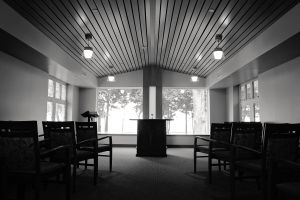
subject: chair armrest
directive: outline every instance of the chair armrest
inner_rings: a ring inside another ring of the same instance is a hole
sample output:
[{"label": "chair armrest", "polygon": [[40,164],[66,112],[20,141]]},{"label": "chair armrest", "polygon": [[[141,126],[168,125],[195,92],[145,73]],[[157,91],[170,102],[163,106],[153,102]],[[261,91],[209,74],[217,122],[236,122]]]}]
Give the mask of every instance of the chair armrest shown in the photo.
[{"label": "chair armrest", "polygon": [[109,144],[111,147],[112,143],[112,136],[106,136],[98,138],[98,141],[106,139],[109,139]]},{"label": "chair armrest", "polygon": [[44,137],[45,135],[46,134],[42,134],[38,135],[38,137]]},{"label": "chair armrest", "polygon": [[71,149],[71,146],[69,145],[62,145],[64,146],[60,146],[50,149],[46,150],[40,153],[40,157],[43,158],[49,157],[54,154],[60,151],[65,151],[67,155],[67,159],[69,160],[69,149]]},{"label": "chair armrest", "polygon": [[272,158],[272,161],[279,164],[283,164],[292,169],[299,170],[300,170],[300,163],[298,163],[293,161],[282,159],[280,159]]},{"label": "chair armrest", "polygon": [[50,141],[50,139],[45,139],[38,141],[38,142],[41,148],[42,147],[46,147],[47,149],[47,145]]},{"label": "chair armrest", "polygon": [[100,139],[94,138],[89,139],[83,140],[77,143],[76,146],[78,148],[83,144],[87,143],[92,142],[94,146],[97,146],[97,144],[99,140]]},{"label": "chair armrest", "polygon": [[236,151],[236,149],[240,149],[248,151],[252,153],[259,154],[257,155],[262,155],[262,152],[256,150],[251,148],[240,145],[232,144],[231,145]]},{"label": "chair armrest", "polygon": [[196,136],[194,139],[194,147],[198,146],[202,146],[200,145],[198,145],[198,141],[200,140],[204,140],[205,142],[209,142],[205,139],[209,139],[207,138],[205,138],[200,136]]}]

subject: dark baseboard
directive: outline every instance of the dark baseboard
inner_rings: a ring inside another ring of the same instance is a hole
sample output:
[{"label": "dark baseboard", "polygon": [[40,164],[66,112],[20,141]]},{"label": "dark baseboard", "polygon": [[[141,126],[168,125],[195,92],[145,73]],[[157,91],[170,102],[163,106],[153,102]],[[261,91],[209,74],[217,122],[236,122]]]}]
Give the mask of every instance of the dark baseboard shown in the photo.
[{"label": "dark baseboard", "polygon": [[[193,145],[167,145],[167,148],[193,148]],[[136,147],[136,144],[113,144],[113,147]]]}]

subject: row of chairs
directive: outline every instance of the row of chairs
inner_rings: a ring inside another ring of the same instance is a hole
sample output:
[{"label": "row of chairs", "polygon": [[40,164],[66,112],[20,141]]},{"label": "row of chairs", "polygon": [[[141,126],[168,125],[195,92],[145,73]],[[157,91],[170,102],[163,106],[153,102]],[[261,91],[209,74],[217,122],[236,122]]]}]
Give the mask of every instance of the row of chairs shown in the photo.
[{"label": "row of chairs", "polygon": [[[17,199],[24,199],[25,195],[25,186],[32,182],[34,189],[35,200],[40,199],[40,188],[41,182],[48,180],[53,176],[56,180],[65,184],[66,192],[66,200],[70,199],[71,178],[74,192],[75,191],[76,179],[76,168],[81,164],[88,166],[93,166],[94,170],[93,182],[96,186],[98,177],[98,156],[103,156],[102,152],[109,152],[104,155],[110,157],[110,171],[112,171],[112,138],[109,136],[97,138],[97,126],[96,122],[42,122],[44,134],[38,136],[37,121],[0,121],[0,161],[2,170],[6,170],[5,179],[13,183],[17,183]],[[108,140],[107,144],[100,144],[99,141]],[[89,164],[88,159],[93,159],[93,163]],[[6,198],[3,192],[1,198],[2,199]],[[59,181],[62,174],[63,180]],[[5,180],[1,175],[0,180]],[[70,169],[73,165],[73,170]],[[72,179],[71,177],[72,170]]]},{"label": "row of chairs", "polygon": [[[220,162],[223,162],[225,167],[229,165],[229,170],[231,190],[231,199],[235,199],[236,180],[241,180],[245,178],[255,178],[262,187],[262,195],[263,199],[273,199],[277,196],[287,193],[291,196],[300,195],[298,190],[291,191],[292,187],[296,185],[300,186],[300,183],[280,183],[292,179],[299,179],[300,166],[297,162],[298,156],[300,128],[300,124],[284,124],[266,123],[263,125],[257,122],[236,122],[232,123],[226,123],[212,124],[210,138],[200,137],[195,137],[194,150],[194,171],[196,172],[198,153],[208,153],[208,182],[212,183],[212,167],[216,165],[220,166]],[[207,142],[207,145],[200,144],[200,140]],[[218,164],[213,164],[212,159],[218,160]],[[289,184],[293,186],[287,186]]]}]

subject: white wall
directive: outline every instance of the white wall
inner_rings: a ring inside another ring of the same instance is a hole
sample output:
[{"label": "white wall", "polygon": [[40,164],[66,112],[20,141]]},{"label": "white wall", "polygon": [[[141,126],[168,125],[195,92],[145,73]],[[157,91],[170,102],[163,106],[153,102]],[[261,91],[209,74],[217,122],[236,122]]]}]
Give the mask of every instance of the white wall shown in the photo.
[{"label": "white wall", "polygon": [[0,120],[37,120],[39,124],[39,131],[41,134],[41,121],[46,120],[46,111],[47,93],[48,75],[44,72],[27,64],[8,55],[0,52]]},{"label": "white wall", "polygon": [[259,86],[259,91],[260,97],[259,97],[261,112],[261,118],[262,122],[281,122],[300,123],[300,61],[300,57],[297,58],[281,65],[266,72],[258,76]]},{"label": "white wall", "polygon": [[79,88],[76,86],[68,85],[67,92],[67,120],[70,121],[78,121],[79,115]]},{"label": "white wall", "polygon": [[109,82],[107,81],[107,77],[98,78],[98,86],[101,87],[142,87],[143,85],[143,70],[139,70],[131,72],[115,75],[116,82]]},{"label": "white wall", "polygon": [[86,111],[95,111],[96,109],[96,89],[94,88],[80,88],[79,91],[79,109],[78,115],[79,113],[78,120],[81,121],[87,121],[87,119],[82,117],[81,114]]},{"label": "white wall", "polygon": [[[48,85],[48,74],[42,70],[38,69],[0,51],[0,120],[34,120],[38,121],[39,134],[43,134],[41,122],[46,120],[47,99]],[[69,120],[77,120],[78,116],[78,88],[74,86],[68,86],[68,95],[67,99],[68,103],[67,118]]]},{"label": "white wall", "polygon": [[239,90],[238,86],[233,86],[226,88],[226,121],[231,122],[235,121],[239,121]]},{"label": "white wall", "polygon": [[199,78],[199,81],[197,82],[191,82],[190,77],[191,79],[191,76],[186,74],[180,73],[175,72],[166,70],[162,70],[162,87],[205,87],[206,82],[204,78]]},{"label": "white wall", "polygon": [[226,89],[211,89],[210,92],[210,123],[222,123],[227,120],[227,112],[226,93]]}]

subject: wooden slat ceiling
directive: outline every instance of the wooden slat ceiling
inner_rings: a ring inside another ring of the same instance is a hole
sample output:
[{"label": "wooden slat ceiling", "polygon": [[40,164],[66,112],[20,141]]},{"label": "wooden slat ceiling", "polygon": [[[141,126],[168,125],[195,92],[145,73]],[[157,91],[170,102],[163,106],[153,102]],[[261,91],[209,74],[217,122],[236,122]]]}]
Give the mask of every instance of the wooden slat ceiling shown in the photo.
[{"label": "wooden slat ceiling", "polygon": [[[209,75],[276,20],[299,2],[299,0],[5,0],[8,4],[44,33],[79,63],[98,77],[137,70],[150,65],[156,65],[164,69],[204,77]],[[217,61],[212,58],[212,52],[217,45],[215,34],[222,34],[223,38],[220,44],[226,54],[224,59]],[[87,44],[85,33],[90,33],[94,36],[91,45],[94,50],[94,56],[91,60],[84,59],[82,55],[83,49]]]}]

